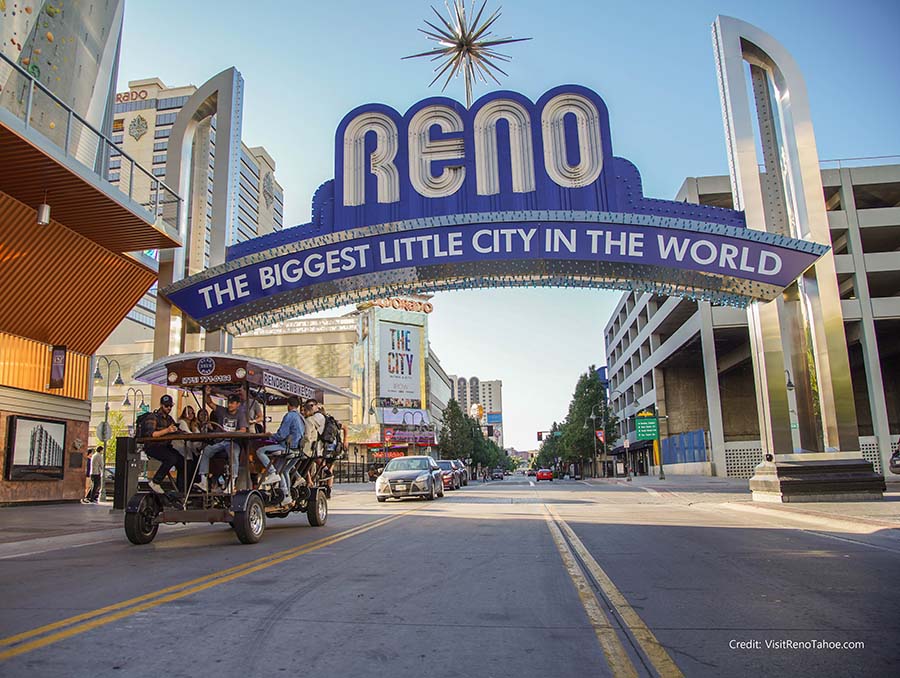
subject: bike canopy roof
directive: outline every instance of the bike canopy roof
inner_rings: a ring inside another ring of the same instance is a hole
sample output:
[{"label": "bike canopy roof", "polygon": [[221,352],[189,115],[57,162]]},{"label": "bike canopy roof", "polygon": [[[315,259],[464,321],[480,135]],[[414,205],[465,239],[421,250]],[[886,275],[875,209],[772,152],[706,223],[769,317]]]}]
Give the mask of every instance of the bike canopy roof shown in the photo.
[{"label": "bike canopy roof", "polygon": [[287,397],[293,395],[303,400],[311,398],[323,402],[325,393],[351,399],[359,399],[356,395],[322,380],[285,365],[258,358],[235,354],[212,352],[194,352],[174,355],[152,362],[134,375],[135,380],[164,387],[193,391],[198,391],[209,388],[212,393],[225,394],[246,386],[254,389],[257,398],[269,404],[283,404]]}]

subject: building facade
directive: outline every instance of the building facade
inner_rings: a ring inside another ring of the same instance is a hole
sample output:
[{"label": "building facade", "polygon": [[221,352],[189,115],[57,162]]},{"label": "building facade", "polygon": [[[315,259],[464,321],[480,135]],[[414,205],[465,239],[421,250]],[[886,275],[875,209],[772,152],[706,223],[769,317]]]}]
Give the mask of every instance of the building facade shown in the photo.
[{"label": "building facade", "polygon": [[[158,273],[158,262],[140,252],[180,247],[178,216],[169,221],[157,210],[156,199],[175,205],[182,199],[145,167],[124,155],[134,182],[126,192],[109,180],[106,164],[109,159],[113,98],[120,47],[124,2],[80,2],[62,11],[57,3],[0,3],[0,251],[17,253],[0,265],[0,503],[79,500],[83,497],[91,411],[90,376],[94,370],[91,356],[153,283]],[[31,441],[11,434],[34,425]],[[37,296],[18,293],[38,286]]]},{"label": "building facade", "polygon": [[[168,88],[158,77],[130,81],[128,91],[117,93],[113,112],[112,137],[118,147],[138,162],[151,168],[154,176],[165,179],[169,136],[179,112],[197,88],[192,85]],[[240,166],[237,208],[227,232],[232,234],[228,246],[283,229],[284,191],[275,178],[276,162],[263,147],[249,147],[241,141]],[[198,135],[200,152],[209,158],[204,172],[195,172],[192,178],[194,195],[206,195],[206,210],[193,210],[193,217],[203,219],[204,230],[194,228],[195,241],[189,244],[193,251],[190,259],[208,265],[212,228],[213,177],[215,172],[216,116],[212,116]],[[134,323],[152,329],[155,323],[156,291],[155,285],[130,312],[126,323]],[[127,183],[129,178],[121,175],[131,168],[114,150],[109,161],[109,179],[114,183]],[[130,328],[137,333],[135,338],[140,338],[140,328]]]},{"label": "building facade", "polygon": [[[605,329],[611,407],[621,420],[617,452],[625,453],[623,440],[629,438],[628,456],[633,470],[653,465],[648,443],[636,441],[634,417],[640,411],[656,409],[660,417],[660,434],[666,472],[683,472],[749,478],[762,457],[747,315],[743,310],[637,292],[623,294]],[[850,363],[861,453],[882,474],[900,439],[900,348],[895,340],[900,324],[900,165],[851,166],[847,162],[823,166],[822,177]],[[678,193],[678,200],[727,207],[733,206],[728,176],[687,178]],[[792,428],[800,425],[792,408]],[[788,373],[789,400],[793,384]]]},{"label": "building facade", "polygon": [[484,381],[476,376],[468,378],[455,375],[448,375],[452,385],[452,396],[459,404],[462,410],[473,417],[472,405],[480,405],[482,410],[481,423],[484,430],[498,446],[503,447],[503,431],[502,380],[490,380]]}]

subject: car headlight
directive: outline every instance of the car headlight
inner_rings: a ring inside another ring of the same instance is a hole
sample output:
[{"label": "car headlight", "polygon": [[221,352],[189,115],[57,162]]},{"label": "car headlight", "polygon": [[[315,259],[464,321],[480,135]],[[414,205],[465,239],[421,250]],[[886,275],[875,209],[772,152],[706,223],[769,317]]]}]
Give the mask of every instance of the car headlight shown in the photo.
[{"label": "car headlight", "polygon": [[425,483],[428,481],[429,475],[428,473],[421,473],[415,480],[416,483]]}]

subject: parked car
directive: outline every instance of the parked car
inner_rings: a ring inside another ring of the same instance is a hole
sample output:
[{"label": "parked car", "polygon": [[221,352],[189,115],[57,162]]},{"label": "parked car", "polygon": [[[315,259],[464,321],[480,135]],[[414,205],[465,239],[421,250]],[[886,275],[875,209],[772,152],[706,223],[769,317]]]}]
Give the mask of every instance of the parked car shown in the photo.
[{"label": "parked car", "polygon": [[457,459],[453,460],[459,467],[460,471],[460,475],[463,486],[467,486],[469,479],[469,474],[467,469],[464,463],[461,460]]},{"label": "parked car", "polygon": [[460,471],[456,463],[452,460],[438,460],[437,463],[441,470],[444,489],[455,490],[462,486],[462,481],[460,475]]},{"label": "parked car", "polygon": [[491,473],[491,480],[503,480],[504,476],[504,470],[499,468],[494,468]]},{"label": "parked car", "polygon": [[537,471],[536,477],[536,481],[545,480],[553,481],[553,472],[549,469],[544,468]]},{"label": "parked car", "polygon": [[421,497],[427,500],[432,500],[443,495],[442,470],[431,456],[418,456],[400,457],[391,459],[375,482],[375,494],[378,502],[384,502],[389,498]]}]

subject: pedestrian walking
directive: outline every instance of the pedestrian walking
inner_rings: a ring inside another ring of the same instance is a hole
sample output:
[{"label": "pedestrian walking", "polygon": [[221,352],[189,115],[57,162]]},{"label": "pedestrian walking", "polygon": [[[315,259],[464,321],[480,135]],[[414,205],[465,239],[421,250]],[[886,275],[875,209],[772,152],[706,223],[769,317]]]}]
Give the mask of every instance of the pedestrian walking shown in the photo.
[{"label": "pedestrian walking", "polygon": [[90,457],[88,472],[91,482],[91,487],[86,497],[82,501],[82,503],[99,503],[99,496],[103,479],[104,455],[104,447],[100,444]]}]

